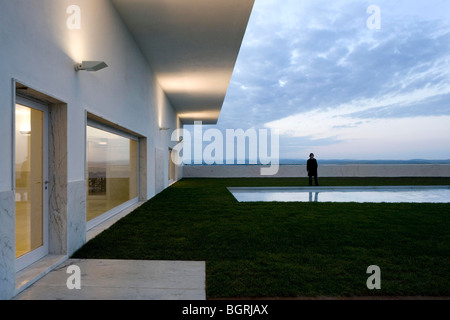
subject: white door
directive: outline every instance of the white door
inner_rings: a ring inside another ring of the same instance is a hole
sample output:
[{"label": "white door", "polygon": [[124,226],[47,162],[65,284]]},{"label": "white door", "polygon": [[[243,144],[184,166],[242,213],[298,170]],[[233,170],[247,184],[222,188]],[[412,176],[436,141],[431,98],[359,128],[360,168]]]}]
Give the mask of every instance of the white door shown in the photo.
[{"label": "white door", "polygon": [[19,271],[40,259],[48,254],[48,106],[22,98],[17,97],[15,109],[15,150],[14,155],[15,161],[15,194],[16,244],[16,271]]}]

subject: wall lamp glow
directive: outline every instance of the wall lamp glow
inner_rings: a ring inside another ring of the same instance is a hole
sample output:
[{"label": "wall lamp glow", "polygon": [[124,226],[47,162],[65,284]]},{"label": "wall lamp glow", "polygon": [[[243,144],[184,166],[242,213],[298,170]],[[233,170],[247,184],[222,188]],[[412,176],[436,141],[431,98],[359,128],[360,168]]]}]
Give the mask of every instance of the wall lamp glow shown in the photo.
[{"label": "wall lamp glow", "polygon": [[79,63],[75,65],[75,69],[77,72],[80,71],[84,70],[85,71],[98,71],[107,67],[109,66],[104,62],[102,61],[84,61],[81,63]]}]

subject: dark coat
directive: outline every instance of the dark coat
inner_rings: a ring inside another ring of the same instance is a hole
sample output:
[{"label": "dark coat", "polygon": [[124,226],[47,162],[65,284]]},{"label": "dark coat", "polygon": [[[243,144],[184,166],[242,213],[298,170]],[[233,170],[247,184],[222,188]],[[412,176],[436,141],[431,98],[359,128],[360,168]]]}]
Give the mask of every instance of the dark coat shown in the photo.
[{"label": "dark coat", "polygon": [[317,160],[313,158],[314,159],[308,159],[307,162],[307,168],[308,176],[317,176],[318,166]]}]

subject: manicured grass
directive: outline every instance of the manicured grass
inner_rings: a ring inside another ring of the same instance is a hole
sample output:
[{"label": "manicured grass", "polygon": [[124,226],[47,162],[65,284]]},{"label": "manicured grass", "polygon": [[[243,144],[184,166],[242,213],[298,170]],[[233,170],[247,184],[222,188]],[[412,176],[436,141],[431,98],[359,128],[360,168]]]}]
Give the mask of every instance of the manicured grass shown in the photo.
[{"label": "manicured grass", "polygon": [[[450,296],[450,204],[418,204],[298,203],[238,203],[225,187],[234,186],[307,186],[307,179],[266,179],[184,179],[164,191],[88,243],[75,254],[75,258],[167,260],[183,260],[206,261],[207,271],[207,298],[262,297],[336,296]],[[321,184],[330,186],[367,185],[450,185],[450,178],[321,178]],[[378,265],[381,269],[381,290],[368,290],[366,284],[369,275],[366,271],[369,265]]]}]

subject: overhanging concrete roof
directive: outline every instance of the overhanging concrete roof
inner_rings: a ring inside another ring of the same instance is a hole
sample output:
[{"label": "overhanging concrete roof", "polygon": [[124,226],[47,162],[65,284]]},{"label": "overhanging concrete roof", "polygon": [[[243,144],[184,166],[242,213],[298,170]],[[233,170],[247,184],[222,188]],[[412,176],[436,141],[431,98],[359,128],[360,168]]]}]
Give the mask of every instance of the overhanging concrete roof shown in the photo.
[{"label": "overhanging concrete roof", "polygon": [[148,60],[159,83],[179,115],[181,120],[185,124],[192,124],[196,119],[206,124],[216,124],[218,119],[225,97],[253,6],[255,0],[111,0],[115,7]]}]

